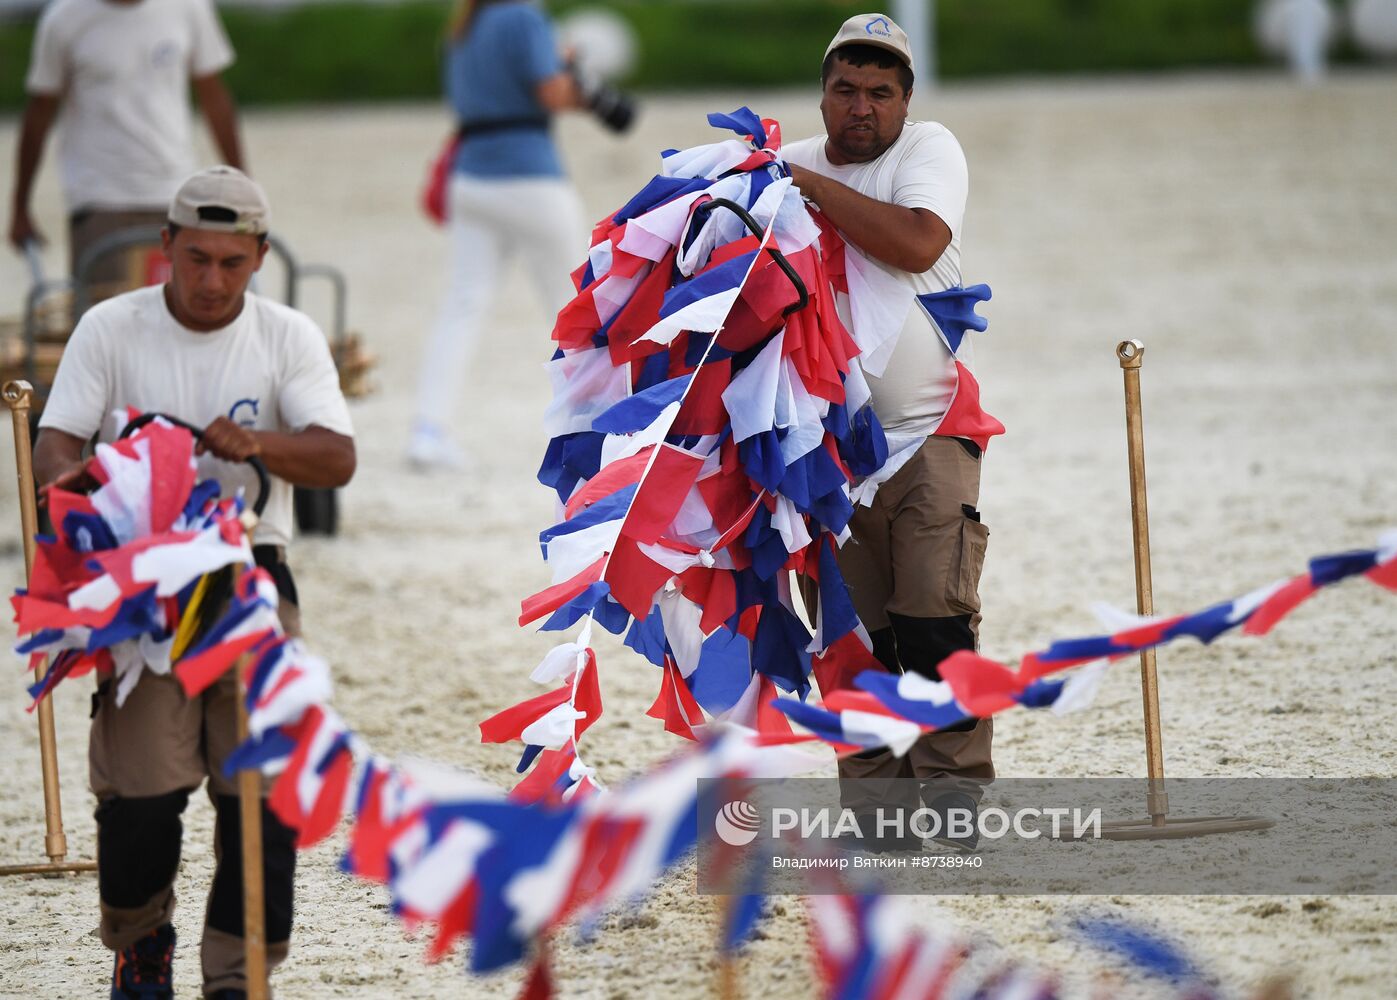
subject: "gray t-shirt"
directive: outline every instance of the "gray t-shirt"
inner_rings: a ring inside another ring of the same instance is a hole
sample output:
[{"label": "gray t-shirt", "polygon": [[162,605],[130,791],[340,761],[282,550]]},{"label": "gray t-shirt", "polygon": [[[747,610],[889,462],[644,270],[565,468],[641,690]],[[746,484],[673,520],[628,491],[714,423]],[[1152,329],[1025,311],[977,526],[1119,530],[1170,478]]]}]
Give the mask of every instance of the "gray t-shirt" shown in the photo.
[{"label": "gray t-shirt", "polygon": [[[968,191],[968,170],[962,148],[949,130],[936,122],[908,122],[896,142],[877,159],[863,163],[832,165],[825,152],[825,134],[787,144],[782,151],[783,159],[833,179],[877,201],[933,211],[951,229],[952,240],[943,255],[924,273],[905,272],[875,260],[850,243],[850,252],[859,254],[861,261],[914,295],[943,291],[961,284],[961,238]],[[896,435],[930,433],[939,424],[953,397],[958,382],[951,353],[920,306],[913,305],[908,311],[892,354],[878,376],[868,377],[874,409],[885,430]],[[956,357],[973,370],[969,339],[965,340]],[[842,316],[847,325],[851,316]]]}]

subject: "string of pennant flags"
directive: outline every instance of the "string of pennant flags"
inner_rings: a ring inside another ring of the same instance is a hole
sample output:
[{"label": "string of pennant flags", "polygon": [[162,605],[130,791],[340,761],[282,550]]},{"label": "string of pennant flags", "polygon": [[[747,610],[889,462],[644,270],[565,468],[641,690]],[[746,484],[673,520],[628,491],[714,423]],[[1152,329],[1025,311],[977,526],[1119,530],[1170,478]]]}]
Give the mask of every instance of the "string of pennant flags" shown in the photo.
[{"label": "string of pennant flags", "polygon": [[[823,739],[842,754],[886,745],[902,753],[921,733],[1016,706],[1064,711],[1087,704],[1108,662],[1187,635],[1207,643],[1235,628],[1260,636],[1317,590],[1357,575],[1397,590],[1397,532],[1370,550],[1315,558],[1304,573],[1192,615],[1145,620],[1110,613],[1108,634],[1053,643],[1010,667],[964,652],[942,664],[940,681],[878,669],[834,559],[852,513],[925,439],[885,434],[869,404],[867,375],[880,376],[911,310],[920,310],[955,360],[956,393],[938,432],[988,442],[1004,428],[981,409],[975,377],[955,356],[968,333],[986,329],[974,306],[990,297],[985,285],[918,297],[890,279],[799,198],[780,155],[780,125],[744,109],[709,120],[738,137],[663,155],[660,172],[632,200],[598,224],[571,303],[558,315],[549,372],[555,396],[544,418],[551,439],[538,478],[558,494],[559,520],[539,534],[552,585],[522,602],[519,624],[577,633],[548,652],[530,675],[548,690],[481,722],[482,741],[521,744],[520,782],[508,793],[435,763],[379,757],[334,710],[330,667],[279,627],[275,584],[253,564],[238,497],[220,501],[217,483],[197,483],[190,433],[157,420],[123,441],[99,445],[87,469],[99,486],[89,495],[50,490],[54,535],[40,538],[30,584],[13,598],[22,652],[49,664],[30,692],[36,703],[65,679],[96,671],[115,676],[119,704],[145,671],[173,675],[192,698],[244,660],[250,735],[226,766],[278,774],[269,804],[309,849],[350,819],[343,870],[386,886],[404,923],[434,927],[428,956],[441,957],[468,936],[472,971],[487,972],[536,956],[532,989],[548,981],[537,944],[570,922],[592,923],[607,909],[642,897],[695,846],[700,779],[780,777],[809,771],[819,761],[792,744]],[[594,627],[614,633],[658,670],[658,693],[648,715],[695,746],[645,773],[607,789],[578,746],[604,710]],[[889,903],[844,899],[812,923],[829,996],[903,996],[864,967],[909,947],[908,970],[949,958],[931,938],[883,937]],[[725,941],[744,941],[760,913],[760,890],[732,906]],[[820,594],[812,632],[795,608],[791,574],[809,578]],[[980,995],[1034,997],[1010,975]],[[812,677],[824,699],[811,704]]]},{"label": "string of pennant flags", "polygon": [[[171,657],[171,672],[193,696],[245,656],[249,738],[227,761],[228,773],[252,766],[277,775],[269,805],[298,835],[299,848],[320,844],[350,815],[342,868],[351,875],[387,885],[395,913],[408,925],[432,925],[428,957],[443,958],[464,936],[472,938],[471,970],[483,973],[518,963],[569,922],[593,923],[606,909],[640,899],[691,852],[697,840],[698,787],[701,779],[782,777],[806,772],[820,763],[798,748],[773,744],[759,732],[734,724],[705,727],[695,748],[611,789],[563,798],[508,795],[472,776],[423,760],[390,761],[374,752],[334,711],[330,668],[299,640],[285,638],[276,619],[277,592],[264,572],[253,568],[250,548],[233,513],[240,502],[216,502],[216,491],[191,484],[193,443],[185,431],[155,423],[121,445],[101,446],[91,468],[104,483],[83,504],[54,490],[57,533],[41,540],[33,586],[13,599],[23,621],[21,648],[31,648],[35,618],[23,619],[28,600],[45,601],[42,629],[60,630],[57,656],[92,658],[91,669],[112,670],[130,652],[116,647],[168,638],[185,628],[207,569],[234,565],[241,571],[229,609],[202,641]],[[961,996],[966,979],[961,938],[884,916],[897,908],[886,898],[809,897],[816,964],[831,997],[896,997],[914,984],[943,983],[943,992],[917,986],[911,996]],[[1376,549],[1313,560],[1307,572],[1251,595],[1212,617],[1261,634],[1308,593],[1357,575],[1394,590],[1397,538]],[[1181,996],[1213,996],[1178,955],[1140,929],[1118,924],[1098,926],[1092,933],[1149,971],[1175,976]],[[1073,660],[1108,644],[1111,656],[1126,656],[1147,644],[1198,632],[1210,611],[1053,646],[1049,650],[1076,649]],[[983,996],[1056,996],[1058,977],[1051,971],[1014,963],[985,970],[977,986]],[[756,890],[731,907],[723,945],[731,950],[747,938],[761,915],[762,893]],[[111,627],[148,603],[143,596],[157,597],[150,634]],[[206,524],[214,526],[219,543],[240,553],[232,565],[215,556]],[[137,556],[169,547],[185,548],[143,563]],[[551,981],[546,969],[534,968],[531,984]],[[50,675],[36,696],[45,697],[57,682]],[[100,591],[112,594],[104,606],[91,595]],[[126,475],[109,475],[122,462]]]},{"label": "string of pennant flags", "polygon": [[[207,574],[233,565],[241,570],[230,607],[201,641],[171,655],[169,670],[192,697],[245,657],[249,738],[226,762],[228,772],[254,767],[277,775],[269,806],[298,833],[299,849],[323,842],[350,816],[342,870],[388,886],[396,914],[410,926],[433,925],[428,957],[442,958],[464,937],[472,937],[471,971],[488,972],[522,961],[540,941],[570,922],[592,923],[611,907],[640,899],[693,850],[697,840],[698,781],[715,778],[777,778],[809,771],[820,760],[738,725],[707,726],[695,748],[608,791],[561,797],[509,795],[471,775],[422,760],[389,761],[373,752],[332,709],[331,668],[278,626],[276,589],[254,562],[236,513],[241,501],[217,501],[217,490],[193,484],[193,440],[186,431],[155,422],[131,439],[99,448],[89,468],[103,484],[87,498],[50,493],[57,533],[40,541],[31,588],[14,596],[24,649],[58,649],[36,697],[46,697],[59,679],[92,669],[112,670],[136,649],[186,632]],[[900,996],[918,982],[912,996],[957,996],[965,981],[964,942],[948,932],[917,929],[887,915],[896,905],[884,898],[809,897],[815,963],[832,997]],[[1053,656],[1024,656],[1031,665],[1079,660],[1093,650],[1119,657],[1183,634],[1216,638],[1223,622],[1261,635],[1308,594],[1356,575],[1396,590],[1397,537],[1387,535],[1380,548],[1313,559],[1307,572],[1225,605],[1092,638],[1052,644]],[[1179,996],[1215,996],[1168,945],[1131,926],[1107,923],[1091,933],[1144,968],[1179,980]],[[983,971],[982,996],[1059,996],[1056,972],[1016,963]],[[761,914],[760,890],[732,905],[723,945],[733,949],[749,937]],[[530,983],[549,982],[547,970],[536,967]],[[874,675],[860,675],[866,690],[878,690]],[[1022,691],[1042,680],[1017,680]]]},{"label": "string of pennant flags", "polygon": [[[1050,708],[1060,714],[1088,706],[1108,663],[1187,637],[1208,644],[1234,629],[1255,637],[1269,633],[1283,618],[1320,589],[1358,576],[1390,591],[1397,591],[1397,530],[1382,534],[1376,547],[1314,557],[1303,572],[1191,614],[1166,617],[1140,617],[1103,605],[1096,606],[1097,615],[1117,630],[1107,634],[1054,641],[1045,649],[1023,655],[1016,669],[969,651],[958,651],[939,665],[940,681],[912,674],[865,671],[854,677],[853,688],[829,691],[820,706],[782,698],[773,707],[843,753],[888,747],[901,756],[922,733],[947,727],[970,718],[986,717],[1012,707]],[[1081,667],[1064,680],[1049,676]]]}]

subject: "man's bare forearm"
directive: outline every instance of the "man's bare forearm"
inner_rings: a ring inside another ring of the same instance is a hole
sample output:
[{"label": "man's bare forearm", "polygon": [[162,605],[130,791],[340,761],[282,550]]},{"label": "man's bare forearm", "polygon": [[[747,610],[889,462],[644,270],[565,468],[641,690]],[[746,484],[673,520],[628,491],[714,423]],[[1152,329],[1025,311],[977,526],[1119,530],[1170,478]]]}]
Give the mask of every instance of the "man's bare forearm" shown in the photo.
[{"label": "man's bare forearm", "polygon": [[259,458],[270,473],[296,486],[319,488],[344,486],[353,475],[357,463],[353,438],[313,425],[297,432],[254,430],[240,425],[223,415],[205,427],[197,447],[199,453],[210,453],[228,462],[241,462],[255,456]]},{"label": "man's bare forearm", "polygon": [[246,168],[238,127],[236,104],[229,90],[217,74],[207,77],[196,79],[194,83],[200,106],[225,164],[242,170]]},{"label": "man's bare forearm", "polygon": [[59,98],[48,95],[31,95],[24,110],[16,159],[16,173],[12,191],[10,240],[17,246],[39,235],[30,218],[29,211],[33,183],[38,171],[47,137],[58,109]]},{"label": "man's bare forearm", "polygon": [[318,427],[312,427],[298,433],[263,431],[255,432],[260,449],[259,455],[269,472],[297,486],[316,488],[334,488],[346,485],[353,476],[357,463],[355,446],[352,438]]},{"label": "man's bare forearm", "polygon": [[33,453],[33,468],[36,482],[41,487],[47,486],[78,468],[82,461],[82,454],[85,443],[83,439],[52,428],[45,428],[40,431]]},{"label": "man's bare forearm", "polygon": [[791,169],[793,178],[805,197],[816,203],[824,214],[859,248],[879,261],[905,271],[920,273],[930,268],[940,257],[952,240],[949,227],[934,213],[926,209],[913,209],[873,199],[833,179],[794,165]]}]

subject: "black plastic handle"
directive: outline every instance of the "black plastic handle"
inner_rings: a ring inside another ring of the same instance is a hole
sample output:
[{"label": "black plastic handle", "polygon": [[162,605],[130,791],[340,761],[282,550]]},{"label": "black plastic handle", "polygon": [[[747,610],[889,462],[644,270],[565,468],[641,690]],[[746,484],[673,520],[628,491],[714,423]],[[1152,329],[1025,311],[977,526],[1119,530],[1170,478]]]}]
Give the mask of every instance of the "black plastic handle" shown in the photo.
[{"label": "black plastic handle", "polygon": [[[774,247],[768,246],[767,250],[796,289],[799,295],[799,301],[783,310],[783,317],[806,307],[810,300],[806,286],[784,255]],[[703,212],[707,214],[713,208],[721,207],[732,211],[754,235],[760,238],[764,231],[747,210],[737,203],[725,198],[715,198],[698,207],[695,213]]]},{"label": "black plastic handle", "polygon": [[[148,412],[137,416],[126,425],[119,436],[124,439],[155,420],[160,419],[190,432],[196,440],[202,440],[204,435],[202,429],[178,418],[162,413]],[[269,497],[270,479],[264,463],[257,456],[251,456],[244,460],[254,471],[258,479],[258,495],[253,505],[253,512],[260,517],[264,510]]]}]

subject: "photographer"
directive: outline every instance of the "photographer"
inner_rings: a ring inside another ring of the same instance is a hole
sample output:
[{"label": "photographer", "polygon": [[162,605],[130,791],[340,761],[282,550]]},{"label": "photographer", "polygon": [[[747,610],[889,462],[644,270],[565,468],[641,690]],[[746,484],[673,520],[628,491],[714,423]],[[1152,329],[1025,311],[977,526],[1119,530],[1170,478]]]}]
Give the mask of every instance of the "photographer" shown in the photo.
[{"label": "photographer", "polygon": [[550,128],[553,115],[566,110],[590,109],[604,125],[617,131],[627,126],[634,111],[627,98],[608,87],[583,85],[559,52],[552,25],[539,7],[523,0],[463,0],[449,23],[445,70],[446,93],[459,123],[459,135],[449,167],[444,213],[450,234],[449,287],[421,363],[416,419],[408,450],[408,461],[419,470],[463,467],[466,458],[450,432],[463,373],[501,278],[501,262],[520,251],[551,318],[574,294],[568,275],[582,257],[586,245],[579,197],[566,178]]}]

